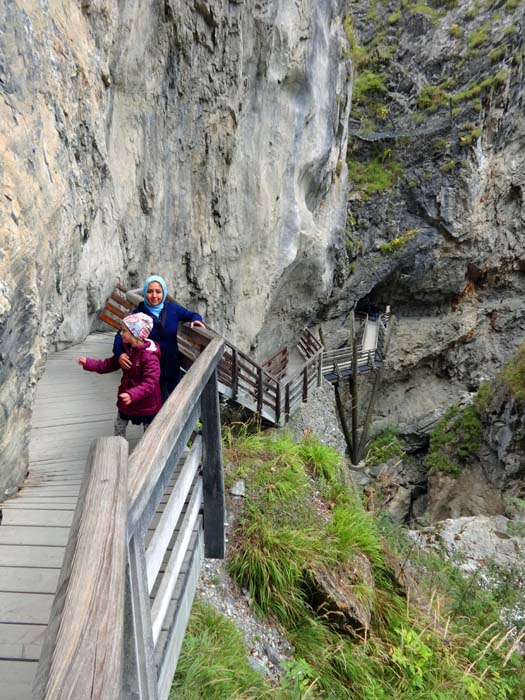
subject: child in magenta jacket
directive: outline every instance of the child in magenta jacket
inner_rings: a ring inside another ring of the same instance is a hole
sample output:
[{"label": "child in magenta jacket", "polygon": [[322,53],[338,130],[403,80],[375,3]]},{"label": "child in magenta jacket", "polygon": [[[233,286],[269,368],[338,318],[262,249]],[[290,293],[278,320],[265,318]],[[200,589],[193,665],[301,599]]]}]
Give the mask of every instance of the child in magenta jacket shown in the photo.
[{"label": "child in magenta jacket", "polygon": [[[117,407],[118,411],[114,426],[114,435],[125,437],[128,422],[143,425],[145,430],[162,406],[162,401],[159,383],[160,375],[160,347],[148,337],[154,324],[151,317],[143,313],[134,313],[123,318],[121,335],[127,353],[131,360],[131,366],[123,371],[122,379],[118,391]],[[114,355],[103,360],[80,357],[77,361],[88,371],[94,371],[101,374],[112,372],[120,369],[117,357]]]}]

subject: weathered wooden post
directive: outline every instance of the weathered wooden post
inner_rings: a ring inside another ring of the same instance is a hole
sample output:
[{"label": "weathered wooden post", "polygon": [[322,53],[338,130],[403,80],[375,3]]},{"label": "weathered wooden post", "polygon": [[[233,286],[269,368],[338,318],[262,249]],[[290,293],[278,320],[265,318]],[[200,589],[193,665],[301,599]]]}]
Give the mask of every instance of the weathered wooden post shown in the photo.
[{"label": "weathered wooden post", "polygon": [[201,412],[203,447],[203,460],[204,534],[205,556],[211,558],[224,558],[224,538],[225,504],[220,417],[217,373],[216,370],[211,376],[203,391],[201,399]]},{"label": "weathered wooden post", "polygon": [[259,415],[259,420],[263,419],[262,418],[263,402],[264,397],[263,392],[263,371],[261,367],[257,367],[257,412]]},{"label": "weathered wooden post", "polygon": [[232,348],[232,400],[237,400],[239,377],[238,352],[236,348]]},{"label": "weathered wooden post", "polygon": [[351,387],[351,397],[352,403],[351,407],[352,425],[352,444],[351,461],[355,466],[358,462],[358,365],[357,342],[357,338],[355,330],[355,315],[352,310],[351,321],[352,364]]},{"label": "weathered wooden post", "polygon": [[[357,460],[359,461],[363,457],[367,441],[374,408],[382,378],[384,364],[386,360],[388,349],[395,320],[395,316],[391,314],[388,318],[382,353],[380,366],[375,371],[374,381],[364,424],[361,435],[361,437],[357,451]],[[389,312],[390,307],[387,307],[387,312]]]},{"label": "weathered wooden post", "polygon": [[281,412],[281,385],[280,380],[276,380],[276,385],[275,410],[275,424],[278,425],[280,424]]},{"label": "weathered wooden post", "polygon": [[302,400],[303,402],[307,402],[308,396],[308,364],[306,364],[303,370],[302,385]]}]

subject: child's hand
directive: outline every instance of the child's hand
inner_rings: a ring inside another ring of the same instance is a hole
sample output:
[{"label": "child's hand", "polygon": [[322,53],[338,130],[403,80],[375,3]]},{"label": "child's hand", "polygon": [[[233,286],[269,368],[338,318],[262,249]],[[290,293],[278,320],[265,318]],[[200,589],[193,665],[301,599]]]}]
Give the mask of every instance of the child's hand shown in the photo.
[{"label": "child's hand", "polygon": [[78,359],[78,363],[84,367],[86,365],[87,359],[86,357],[81,357],[79,358]]},{"label": "child's hand", "polygon": [[132,401],[132,399],[128,392],[126,392],[121,394],[120,393],[119,397],[123,402],[125,405],[129,405]]},{"label": "child's hand", "polygon": [[192,330],[195,326],[200,327],[205,327],[205,324],[202,322],[198,320],[196,320],[191,322],[190,327]]}]

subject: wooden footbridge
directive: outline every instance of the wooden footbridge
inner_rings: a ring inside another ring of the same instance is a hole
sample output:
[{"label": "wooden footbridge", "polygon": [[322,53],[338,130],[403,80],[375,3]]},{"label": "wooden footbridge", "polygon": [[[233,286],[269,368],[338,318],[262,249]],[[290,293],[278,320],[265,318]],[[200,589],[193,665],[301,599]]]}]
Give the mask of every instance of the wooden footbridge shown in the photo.
[{"label": "wooden footbridge", "polygon": [[[126,699],[167,700],[204,556],[222,558],[224,554],[224,496],[219,407],[219,393],[243,405],[274,425],[283,425],[323,377],[322,345],[309,330],[304,332],[295,351],[301,362],[292,373],[285,348],[260,364],[208,329],[180,328],[179,345],[188,362],[187,373],[143,437],[139,428],[132,428],[129,442],[111,436],[118,374],[100,376],[82,371],[75,363],[78,355],[105,357],[111,353],[113,334],[94,333],[81,345],[51,355],[36,391],[28,477],[18,493],[0,506],[0,700]],[[125,306],[115,306],[117,320],[128,311]],[[130,305],[138,301],[130,294]]]},{"label": "wooden footbridge", "polygon": [[325,379],[333,383],[338,381],[342,378],[349,377],[353,374],[355,365],[357,373],[361,374],[379,369],[383,364],[387,349],[388,331],[391,319],[390,310],[383,314],[355,314],[353,318],[360,329],[357,339],[356,356],[354,358],[354,349],[352,345],[323,353],[322,372]]}]

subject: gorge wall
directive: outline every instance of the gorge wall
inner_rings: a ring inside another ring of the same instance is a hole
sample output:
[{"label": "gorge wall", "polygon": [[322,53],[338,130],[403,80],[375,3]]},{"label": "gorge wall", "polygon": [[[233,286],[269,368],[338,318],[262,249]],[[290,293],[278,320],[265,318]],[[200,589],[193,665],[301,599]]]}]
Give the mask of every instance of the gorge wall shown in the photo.
[{"label": "gorge wall", "polygon": [[525,93],[524,67],[525,5],[515,0],[402,0],[369,1],[349,2],[346,25],[355,72],[349,133],[349,204],[345,246],[338,249],[334,288],[329,307],[325,308],[325,336],[334,339],[334,345],[348,337],[348,312],[358,302],[364,310],[391,305],[398,318],[375,428],[393,425],[408,433],[493,375],[525,339],[525,123],[523,112]]},{"label": "gorge wall", "polygon": [[117,280],[136,287],[151,271],[164,275],[178,300],[200,311],[208,322],[234,341],[261,354],[294,336],[320,300],[331,295],[336,242],[341,238],[346,218],[346,144],[352,65],[344,57],[347,39],[342,27],[346,9],[343,0],[218,0],[186,2],[179,0],[125,0],[116,4],[99,0],[0,0],[0,332],[0,499],[16,488],[26,468],[32,394],[47,352],[81,340],[90,330],[105,299]]}]

